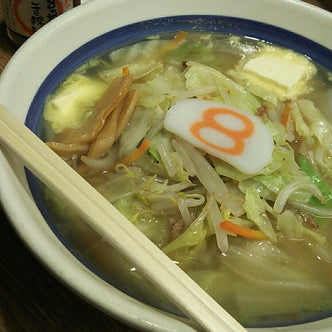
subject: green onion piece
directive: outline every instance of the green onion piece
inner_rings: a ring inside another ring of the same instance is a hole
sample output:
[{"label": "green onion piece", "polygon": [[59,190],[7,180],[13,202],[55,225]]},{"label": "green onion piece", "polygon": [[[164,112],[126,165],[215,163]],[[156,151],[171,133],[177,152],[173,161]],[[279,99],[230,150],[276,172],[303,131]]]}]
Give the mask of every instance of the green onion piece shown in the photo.
[{"label": "green onion piece", "polygon": [[297,161],[299,166],[302,171],[304,171],[311,180],[319,189],[324,197],[326,201],[326,204],[322,204],[317,198],[313,197],[310,202],[311,205],[323,205],[327,207],[332,207],[332,189],[323,179],[319,173],[316,169],[307,159],[303,154],[299,154],[297,157]]}]

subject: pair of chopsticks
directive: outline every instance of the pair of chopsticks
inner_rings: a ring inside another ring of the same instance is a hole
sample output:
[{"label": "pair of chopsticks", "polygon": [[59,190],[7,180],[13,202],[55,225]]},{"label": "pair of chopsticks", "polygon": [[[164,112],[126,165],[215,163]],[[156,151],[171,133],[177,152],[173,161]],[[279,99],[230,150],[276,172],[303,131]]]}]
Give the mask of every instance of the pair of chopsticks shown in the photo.
[{"label": "pair of chopsticks", "polygon": [[10,149],[22,161],[24,165],[52,190],[61,197],[92,227],[107,241],[137,267],[140,272],[163,292],[182,312],[195,321],[206,331],[231,331],[235,332],[246,331],[237,321],[218,304],[183,271],[175,264],[142,233],[123,216],[119,211],[68,165],[10,112],[0,104],[0,143]]}]

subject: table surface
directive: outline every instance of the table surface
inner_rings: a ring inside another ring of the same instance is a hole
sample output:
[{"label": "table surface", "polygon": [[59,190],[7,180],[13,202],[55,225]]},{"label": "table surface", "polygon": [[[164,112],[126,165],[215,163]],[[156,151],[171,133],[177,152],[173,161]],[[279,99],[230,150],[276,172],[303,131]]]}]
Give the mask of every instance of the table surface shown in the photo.
[{"label": "table surface", "polygon": [[[14,231],[0,206],[0,325],[0,332],[43,332],[47,330],[53,332],[80,331],[84,332],[123,331],[132,332],[136,330],[108,316],[83,300],[62,284],[47,270],[39,263],[24,245]],[[15,48],[9,44],[7,39],[0,7],[0,74],[10,58],[15,52]],[[322,6],[332,11],[332,0],[325,1],[306,1],[313,4]]]},{"label": "table surface", "polygon": [[[43,332],[47,331],[54,332],[104,332],[108,331],[121,332],[133,332],[138,331],[110,317],[84,301],[61,283],[47,270],[40,264],[24,245],[12,228],[0,205],[0,328],[0,332]],[[7,41],[5,27],[2,18],[1,4],[0,0],[0,74],[8,61],[15,52],[15,48]]]}]

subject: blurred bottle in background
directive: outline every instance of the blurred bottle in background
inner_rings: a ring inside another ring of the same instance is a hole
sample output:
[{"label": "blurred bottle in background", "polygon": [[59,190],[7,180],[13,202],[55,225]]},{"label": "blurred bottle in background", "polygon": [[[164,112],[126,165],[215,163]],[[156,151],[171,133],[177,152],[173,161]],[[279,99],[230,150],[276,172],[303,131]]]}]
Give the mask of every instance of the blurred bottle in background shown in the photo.
[{"label": "blurred bottle in background", "polygon": [[8,38],[14,45],[18,47],[24,43],[31,35],[54,18],[80,4],[81,0],[1,0],[3,8],[3,13],[7,31]]}]

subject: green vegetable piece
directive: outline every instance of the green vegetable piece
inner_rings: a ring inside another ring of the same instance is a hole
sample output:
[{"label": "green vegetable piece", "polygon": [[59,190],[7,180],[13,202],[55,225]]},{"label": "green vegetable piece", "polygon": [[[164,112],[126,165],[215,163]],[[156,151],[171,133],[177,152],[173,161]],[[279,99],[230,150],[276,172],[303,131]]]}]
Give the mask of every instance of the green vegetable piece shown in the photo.
[{"label": "green vegetable piece", "polygon": [[[315,168],[307,159],[303,154],[299,154],[297,158],[298,163],[300,168],[304,171],[313,183],[318,187],[326,201],[326,204],[323,205],[327,207],[332,207],[332,190],[329,186],[323,179],[319,173]],[[313,197],[309,202],[313,205],[322,205],[322,204],[317,198]]]}]

